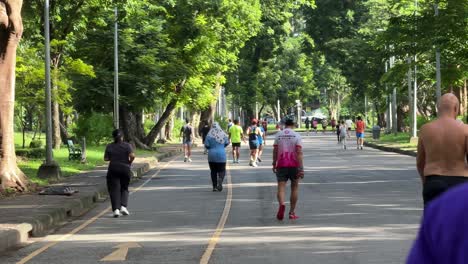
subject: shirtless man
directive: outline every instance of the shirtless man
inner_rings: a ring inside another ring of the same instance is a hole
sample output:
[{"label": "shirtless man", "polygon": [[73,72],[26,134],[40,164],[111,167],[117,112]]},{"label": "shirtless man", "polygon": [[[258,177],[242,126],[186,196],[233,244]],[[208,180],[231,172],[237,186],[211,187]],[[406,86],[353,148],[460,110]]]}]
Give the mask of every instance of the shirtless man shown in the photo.
[{"label": "shirtless man", "polygon": [[467,126],[456,121],[457,114],[459,113],[459,101],[455,95],[449,93],[442,96],[438,104],[438,119],[427,124],[422,127],[420,132],[417,157],[417,168],[422,180],[424,204],[426,204],[450,188],[461,183],[468,182],[468,166],[465,160],[468,152],[468,126]]}]

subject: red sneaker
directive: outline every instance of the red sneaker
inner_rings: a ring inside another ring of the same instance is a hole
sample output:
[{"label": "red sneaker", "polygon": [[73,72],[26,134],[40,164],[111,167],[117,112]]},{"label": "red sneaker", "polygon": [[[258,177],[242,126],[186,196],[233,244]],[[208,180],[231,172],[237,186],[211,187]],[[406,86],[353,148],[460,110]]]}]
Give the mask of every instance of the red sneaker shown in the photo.
[{"label": "red sneaker", "polygon": [[299,217],[294,214],[296,213],[293,212],[291,213],[289,213],[289,219],[294,220],[299,219]]},{"label": "red sneaker", "polygon": [[276,216],[279,221],[280,219],[280,221],[284,219],[285,207],[284,203],[283,205],[280,205],[277,213],[277,216]]}]

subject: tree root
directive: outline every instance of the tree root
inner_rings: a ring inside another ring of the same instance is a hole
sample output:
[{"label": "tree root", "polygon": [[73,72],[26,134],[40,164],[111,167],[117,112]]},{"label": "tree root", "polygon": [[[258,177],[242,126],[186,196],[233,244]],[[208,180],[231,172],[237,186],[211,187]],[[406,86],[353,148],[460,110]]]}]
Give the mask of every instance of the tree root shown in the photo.
[{"label": "tree root", "polygon": [[17,168],[13,168],[9,169],[8,168],[4,169],[2,167],[2,171],[0,171],[0,177],[1,185],[0,192],[4,192],[9,190],[13,190],[16,192],[23,192],[27,191],[27,179],[23,172],[16,167]]}]

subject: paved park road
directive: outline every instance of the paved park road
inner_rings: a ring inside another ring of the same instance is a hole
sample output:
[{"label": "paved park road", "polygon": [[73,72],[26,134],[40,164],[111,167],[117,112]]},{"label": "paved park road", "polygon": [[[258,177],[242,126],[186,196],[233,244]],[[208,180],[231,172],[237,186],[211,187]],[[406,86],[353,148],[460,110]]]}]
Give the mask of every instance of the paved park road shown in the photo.
[{"label": "paved park road", "polygon": [[[275,178],[271,171],[271,139],[268,144],[263,163],[258,169],[247,166],[247,151],[244,146],[240,164],[230,164],[232,198],[226,185],[223,193],[211,192],[206,157],[198,149],[191,164],[183,163],[181,157],[166,163],[167,167],[156,175],[157,171],[150,172],[147,184],[131,195],[129,208],[132,216],[114,219],[107,212],[93,222],[92,217],[98,214],[108,206],[107,202],[84,217],[67,224],[56,233],[17,251],[0,256],[0,263],[16,263],[26,257],[32,257],[27,263],[106,263],[105,259],[127,259],[111,263],[272,263],[355,264],[359,263],[380,264],[403,263],[416,233],[422,211],[420,195],[421,190],[416,171],[414,158],[370,149],[356,150],[354,143],[347,151],[342,151],[336,143],[334,136],[319,134],[304,138],[306,176],[300,187],[300,200],[297,210],[300,220],[278,222],[275,217],[277,207]],[[83,224],[87,224],[74,235],[62,237]],[[134,187],[143,185],[141,180]]]}]

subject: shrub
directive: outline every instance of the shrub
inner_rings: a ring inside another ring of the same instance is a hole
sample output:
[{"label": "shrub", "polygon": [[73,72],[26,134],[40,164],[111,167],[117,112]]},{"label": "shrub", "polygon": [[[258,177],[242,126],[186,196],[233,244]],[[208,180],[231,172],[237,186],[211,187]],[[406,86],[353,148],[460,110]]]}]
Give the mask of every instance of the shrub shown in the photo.
[{"label": "shrub", "polygon": [[32,148],[42,148],[43,144],[43,141],[41,140],[32,140],[30,143],[29,147]]},{"label": "shrub", "polygon": [[426,118],[422,116],[417,116],[417,128],[418,130],[424,125],[430,122],[432,120],[427,118]]},{"label": "shrub", "polygon": [[16,155],[22,157],[32,159],[40,159],[45,158],[45,149],[43,148],[29,148],[27,149],[16,149]]},{"label": "shrub", "polygon": [[78,119],[76,126],[75,133],[78,138],[86,137],[87,141],[95,145],[99,145],[103,143],[111,141],[111,136],[113,129],[113,118],[111,114],[93,113],[89,115],[81,115]]}]

